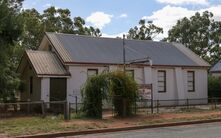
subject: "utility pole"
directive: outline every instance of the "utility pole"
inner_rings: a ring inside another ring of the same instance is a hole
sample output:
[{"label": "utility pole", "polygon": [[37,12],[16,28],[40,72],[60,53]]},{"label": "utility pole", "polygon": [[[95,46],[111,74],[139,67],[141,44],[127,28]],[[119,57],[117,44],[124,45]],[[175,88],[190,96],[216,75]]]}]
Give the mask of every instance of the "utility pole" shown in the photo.
[{"label": "utility pole", "polygon": [[125,34],[123,34],[123,70],[125,74],[126,68],[126,59],[125,46]]}]

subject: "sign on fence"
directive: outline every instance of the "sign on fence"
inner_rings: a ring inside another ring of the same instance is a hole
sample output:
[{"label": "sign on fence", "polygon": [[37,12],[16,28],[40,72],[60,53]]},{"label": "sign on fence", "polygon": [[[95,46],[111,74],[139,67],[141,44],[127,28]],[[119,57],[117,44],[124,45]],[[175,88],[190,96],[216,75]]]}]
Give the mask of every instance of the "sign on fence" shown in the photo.
[{"label": "sign on fence", "polygon": [[142,99],[151,99],[152,88],[152,84],[140,84],[139,87],[139,97]]}]

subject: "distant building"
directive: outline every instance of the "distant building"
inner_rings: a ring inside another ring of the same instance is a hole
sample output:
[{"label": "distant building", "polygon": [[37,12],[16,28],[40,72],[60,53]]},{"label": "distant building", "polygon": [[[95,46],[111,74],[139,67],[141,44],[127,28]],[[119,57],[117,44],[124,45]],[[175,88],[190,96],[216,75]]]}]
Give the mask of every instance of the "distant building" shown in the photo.
[{"label": "distant building", "polygon": [[[122,68],[123,62],[123,52],[122,39],[112,38],[92,37],[68,34],[52,33],[46,33],[37,51],[26,50],[22,58],[18,70],[21,75],[21,79],[26,83],[25,88],[23,92],[21,92],[21,100],[26,100],[37,101],[42,100],[46,102],[66,99],[70,102],[75,102],[75,96],[81,97],[80,91],[89,76],[98,74],[104,71],[113,71]],[[207,72],[210,65],[183,45],[175,43],[160,42],[136,40],[125,40],[126,54],[126,61],[131,61],[135,59],[140,59],[148,57],[152,60],[152,65],[149,63],[143,63],[127,65],[126,71],[132,75],[138,84],[152,84],[153,92],[153,100],[185,99],[207,98]]]},{"label": "distant building", "polygon": [[221,60],[220,60],[210,69],[209,73],[213,76],[221,76]]}]

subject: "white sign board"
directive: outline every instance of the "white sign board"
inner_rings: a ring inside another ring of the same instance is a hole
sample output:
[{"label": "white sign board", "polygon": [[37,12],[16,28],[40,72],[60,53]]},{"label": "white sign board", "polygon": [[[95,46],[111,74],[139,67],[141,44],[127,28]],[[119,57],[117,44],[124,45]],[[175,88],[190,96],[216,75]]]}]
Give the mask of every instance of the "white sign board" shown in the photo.
[{"label": "white sign board", "polygon": [[152,85],[150,84],[143,84],[139,85],[139,97],[142,99],[151,99],[152,87]]}]

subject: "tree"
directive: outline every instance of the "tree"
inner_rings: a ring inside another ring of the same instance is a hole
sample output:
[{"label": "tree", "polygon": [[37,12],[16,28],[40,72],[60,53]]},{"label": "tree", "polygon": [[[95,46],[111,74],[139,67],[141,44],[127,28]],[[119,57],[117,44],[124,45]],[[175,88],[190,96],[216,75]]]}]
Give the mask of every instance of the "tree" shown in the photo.
[{"label": "tree", "polygon": [[14,57],[16,57],[15,53],[16,49],[17,42],[19,41],[19,36],[21,35],[23,26],[22,19],[22,18],[19,11],[20,11],[22,0],[0,0],[0,75],[0,101],[14,100],[14,93],[19,84],[19,80],[17,74],[15,73],[15,69],[16,69],[15,65],[17,61],[15,60],[14,62]]},{"label": "tree", "polygon": [[214,76],[209,76],[208,79],[208,94],[209,98],[220,97],[221,97],[221,77],[219,76],[220,77]]},{"label": "tree", "polygon": [[62,8],[57,9],[53,6],[46,9],[41,15],[38,11],[34,9],[28,9],[22,12],[22,14],[24,21],[24,32],[22,38],[21,38],[23,46],[28,49],[32,49],[36,50],[40,44],[41,41],[44,35],[44,32],[48,32],[67,33],[72,34],[87,35],[99,37],[101,34],[99,29],[91,27],[86,27],[85,25],[85,21],[84,19],[80,17],[75,17],[72,21],[71,17],[71,13],[70,10],[66,9],[60,9]]},{"label": "tree", "polygon": [[154,25],[154,24],[147,22],[146,21],[142,19],[142,20],[139,21],[139,25],[134,27],[135,28],[131,28],[128,33],[127,38],[130,39],[148,40],[152,40],[157,35],[161,33],[163,33],[163,29]]},{"label": "tree", "polygon": [[167,40],[171,42],[176,42],[184,44],[185,46],[189,48],[198,55],[207,61],[212,64],[216,63],[221,57],[221,49],[220,45],[221,39],[221,22],[219,21],[214,21],[212,12],[205,11],[202,15],[198,12],[193,16],[189,18],[184,18],[180,20],[178,20],[175,26],[174,25],[170,31],[169,29]]},{"label": "tree", "polygon": [[28,9],[24,11],[23,10],[21,14],[23,18],[24,24],[24,31],[21,37],[21,45],[22,47],[27,49],[31,49],[35,50],[40,44],[44,34],[44,26],[42,22],[42,16],[37,10],[33,9]]}]

